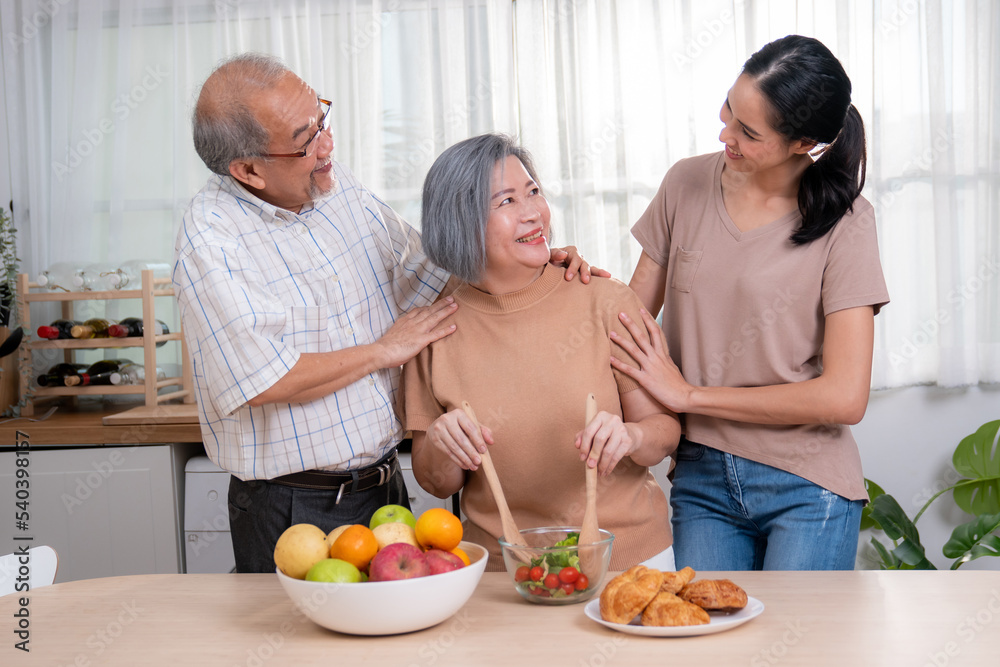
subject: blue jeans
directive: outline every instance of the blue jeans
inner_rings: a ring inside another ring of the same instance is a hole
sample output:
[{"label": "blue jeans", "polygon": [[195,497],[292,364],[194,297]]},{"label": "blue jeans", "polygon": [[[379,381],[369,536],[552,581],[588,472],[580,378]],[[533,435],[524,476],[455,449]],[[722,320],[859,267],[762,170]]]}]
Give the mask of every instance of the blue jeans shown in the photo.
[{"label": "blue jeans", "polygon": [[389,480],[381,486],[360,492],[344,494],[336,503],[337,490],[317,490],[292,487],[263,480],[245,481],[231,477],[228,495],[231,533],[237,573],[273,573],[275,569],[273,554],[278,538],[289,526],[299,523],[309,523],[317,526],[327,533],[344,524],[368,524],[375,511],[386,504],[398,504],[410,508],[409,500],[403,477],[396,461]]},{"label": "blue jeans", "polygon": [[794,474],[682,439],[677,451],[677,463],[670,495],[676,564],[678,568],[690,566],[696,570],[848,570],[854,569],[863,501],[850,501]]}]

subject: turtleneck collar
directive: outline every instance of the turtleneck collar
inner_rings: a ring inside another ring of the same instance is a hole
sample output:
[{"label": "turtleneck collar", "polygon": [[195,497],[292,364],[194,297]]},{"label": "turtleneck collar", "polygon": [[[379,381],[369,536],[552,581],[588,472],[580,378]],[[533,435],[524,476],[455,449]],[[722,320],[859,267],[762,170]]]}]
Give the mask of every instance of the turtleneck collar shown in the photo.
[{"label": "turtleneck collar", "polygon": [[563,280],[563,269],[548,263],[544,268],[543,273],[529,285],[517,291],[500,295],[493,295],[482,291],[468,284],[463,285],[456,290],[453,296],[464,305],[489,314],[500,314],[522,310],[536,303],[554,291]]}]

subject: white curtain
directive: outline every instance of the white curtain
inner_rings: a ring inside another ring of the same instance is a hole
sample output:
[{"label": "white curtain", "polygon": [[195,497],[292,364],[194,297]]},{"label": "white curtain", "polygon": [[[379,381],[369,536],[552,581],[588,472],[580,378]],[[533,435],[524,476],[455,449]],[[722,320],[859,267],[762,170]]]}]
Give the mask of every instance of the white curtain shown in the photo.
[{"label": "white curtain", "polygon": [[892,301],[878,318],[873,388],[932,383],[950,386],[1000,382],[1000,2],[771,0],[666,2],[632,0],[516,1],[520,128],[525,144],[535,152],[564,242],[579,245],[587,258],[627,280],[640,252],[627,230],[643,211],[668,167],[682,157],[719,150],[719,109],[744,60],[765,43],[793,32],[819,38],[841,59],[853,82],[853,97],[868,129],[869,153],[866,195],[876,208],[882,259]]},{"label": "white curtain", "polygon": [[792,32],[816,36],[844,62],[869,133],[868,197],[876,207],[882,256],[892,302],[878,318],[873,387],[936,383],[949,386],[1000,382],[1000,7],[992,1],[869,0],[548,0],[11,0],[0,3],[0,45],[13,195],[24,269],[32,273],[58,260],[113,261],[136,258],[170,260],[177,221],[208,174],[191,148],[189,113],[200,84],[220,59],[243,50],[260,50],[281,56],[303,78],[333,101],[336,156],[410,220],[419,221],[419,185],[436,154],[457,140],[492,129],[516,134],[534,154],[553,209],[557,244],[576,244],[588,259],[627,281],[640,252],[627,231],[644,209],[668,167],[681,157],[718,150],[718,109],[746,57],[766,42]]}]

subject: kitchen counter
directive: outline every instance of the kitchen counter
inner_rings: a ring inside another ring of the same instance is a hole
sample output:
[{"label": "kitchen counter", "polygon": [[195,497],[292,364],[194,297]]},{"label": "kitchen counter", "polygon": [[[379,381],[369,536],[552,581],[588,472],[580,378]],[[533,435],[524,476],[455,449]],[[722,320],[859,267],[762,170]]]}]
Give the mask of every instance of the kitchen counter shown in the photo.
[{"label": "kitchen counter", "polygon": [[0,419],[0,448],[14,447],[17,431],[27,434],[32,448],[51,446],[67,447],[105,445],[127,445],[161,443],[200,443],[202,438],[197,419],[197,408],[195,404],[170,404],[154,408],[145,417],[124,420],[132,423],[105,424],[106,419],[122,418],[123,414],[136,408],[137,404],[123,403],[108,403],[98,400],[78,400],[77,404],[61,404],[52,415],[41,421],[36,421],[47,413],[50,407],[44,404],[37,407],[34,415],[30,418]]},{"label": "kitchen counter", "polygon": [[0,663],[28,665],[404,665],[556,665],[560,666],[657,665],[710,667],[735,665],[888,666],[996,665],[1000,644],[1000,573],[980,571],[860,572],[769,572],[699,573],[699,578],[729,577],[766,605],[761,615],[745,624],[717,634],[684,638],[651,638],[623,634],[599,625],[584,615],[584,604],[556,607],[535,606],[520,599],[505,573],[485,573],[472,598],[456,615],[437,626],[411,634],[383,637],[355,637],[324,630],[301,615],[284,593],[275,575],[140,575],[68,582],[30,592],[30,654],[15,649],[17,594],[0,598]]}]

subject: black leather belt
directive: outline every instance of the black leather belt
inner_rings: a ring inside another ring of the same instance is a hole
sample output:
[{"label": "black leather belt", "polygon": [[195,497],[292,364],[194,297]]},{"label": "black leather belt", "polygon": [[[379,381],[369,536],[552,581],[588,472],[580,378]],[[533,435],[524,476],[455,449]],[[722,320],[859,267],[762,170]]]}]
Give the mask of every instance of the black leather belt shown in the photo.
[{"label": "black leather belt", "polygon": [[338,490],[336,503],[346,494],[355,493],[379,487],[387,483],[399,468],[397,454],[395,450],[374,464],[355,470],[341,472],[335,471],[312,470],[292,473],[268,480],[274,483],[299,488],[319,490]]}]

